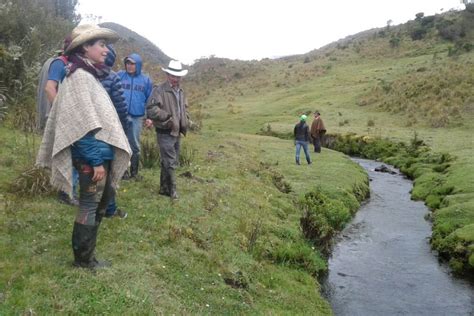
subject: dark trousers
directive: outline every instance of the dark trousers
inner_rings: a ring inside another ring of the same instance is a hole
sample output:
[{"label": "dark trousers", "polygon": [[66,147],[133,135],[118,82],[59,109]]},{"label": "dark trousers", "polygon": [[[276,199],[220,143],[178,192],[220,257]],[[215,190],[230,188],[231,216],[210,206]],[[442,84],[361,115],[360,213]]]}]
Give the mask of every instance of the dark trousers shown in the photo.
[{"label": "dark trousers", "polygon": [[322,144],[324,135],[325,134],[324,132],[320,132],[317,136],[313,138],[314,152],[320,153],[321,151]]},{"label": "dark trousers", "polygon": [[161,167],[160,182],[160,191],[166,193],[171,193],[176,191],[176,178],[175,171],[179,164],[180,142],[180,137],[171,136],[170,134],[166,133],[161,133],[157,132],[157,140],[160,151],[160,163]]}]

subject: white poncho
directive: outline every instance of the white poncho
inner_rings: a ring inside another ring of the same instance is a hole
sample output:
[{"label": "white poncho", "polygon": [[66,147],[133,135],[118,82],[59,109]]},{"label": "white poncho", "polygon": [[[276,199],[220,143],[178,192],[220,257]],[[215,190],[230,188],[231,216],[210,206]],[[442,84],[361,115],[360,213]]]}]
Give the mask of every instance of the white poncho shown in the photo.
[{"label": "white poncho", "polygon": [[111,171],[110,175],[112,185],[115,189],[119,181],[127,168],[131,155],[131,151],[118,116],[111,100],[99,81],[89,73],[79,68],[70,76],[66,78],[60,86],[48,118],[36,162],[37,165],[51,169],[51,182],[52,186],[72,196],[72,162],[70,146],[91,131],[97,131],[95,138],[113,146],[115,150],[115,157],[111,164]]}]

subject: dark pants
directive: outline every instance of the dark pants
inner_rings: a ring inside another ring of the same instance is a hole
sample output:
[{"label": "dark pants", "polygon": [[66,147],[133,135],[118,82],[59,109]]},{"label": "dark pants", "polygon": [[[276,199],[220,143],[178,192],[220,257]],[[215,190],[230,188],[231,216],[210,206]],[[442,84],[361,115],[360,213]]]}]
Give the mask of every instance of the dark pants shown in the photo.
[{"label": "dark pants", "polygon": [[179,164],[180,142],[180,137],[171,136],[170,134],[161,133],[157,132],[157,140],[160,151],[160,163],[161,167],[160,182],[160,192],[170,194],[176,191],[176,178],[175,171]]},{"label": "dark pants", "polygon": [[313,138],[314,152],[320,153],[321,151],[322,144],[323,138],[325,133],[324,132],[320,132],[317,136]]},{"label": "dark pants", "polygon": [[115,192],[110,183],[110,161],[105,161],[103,165],[106,171],[106,176],[101,181],[97,182],[92,181],[93,174],[94,172],[91,166],[78,160],[74,160],[74,167],[78,170],[79,176],[80,195],[79,198],[79,209],[76,215],[75,222],[85,225],[93,226],[100,222],[105,214],[105,211],[109,203]]}]

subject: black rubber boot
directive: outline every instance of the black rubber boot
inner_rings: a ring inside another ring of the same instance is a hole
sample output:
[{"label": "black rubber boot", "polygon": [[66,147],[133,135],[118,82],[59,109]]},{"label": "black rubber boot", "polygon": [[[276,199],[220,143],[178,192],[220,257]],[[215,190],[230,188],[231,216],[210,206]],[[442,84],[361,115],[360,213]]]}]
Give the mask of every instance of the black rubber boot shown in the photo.
[{"label": "black rubber boot", "polygon": [[296,159],[296,164],[299,165],[300,165],[300,161],[297,157]]},{"label": "black rubber boot", "polygon": [[110,266],[110,263],[103,261],[98,261],[95,257],[94,252],[95,252],[97,236],[99,224],[93,225],[85,225],[75,222],[74,224],[72,238],[72,244],[74,256],[74,261],[73,266],[78,267],[91,269],[93,270]]},{"label": "black rubber boot", "polygon": [[140,155],[138,154],[132,154],[131,160],[130,173],[130,178],[132,178],[136,180],[141,180],[141,176],[138,175],[139,167],[139,161]]},{"label": "black rubber boot", "polygon": [[159,194],[162,195],[166,196],[170,196],[170,190],[167,178],[164,171],[162,170],[160,173],[160,187]]},{"label": "black rubber boot", "polygon": [[122,180],[130,180],[130,174],[128,170],[127,169],[122,177]]},{"label": "black rubber boot", "polygon": [[172,200],[176,200],[180,198],[179,197],[176,188],[176,176],[174,171],[173,169],[170,173],[170,195],[169,195]]}]

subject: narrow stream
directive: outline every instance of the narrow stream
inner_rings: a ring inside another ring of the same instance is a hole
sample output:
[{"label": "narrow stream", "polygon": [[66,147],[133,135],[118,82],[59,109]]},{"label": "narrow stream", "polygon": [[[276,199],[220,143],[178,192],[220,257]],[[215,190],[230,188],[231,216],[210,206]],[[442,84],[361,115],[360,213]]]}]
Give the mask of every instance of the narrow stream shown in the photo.
[{"label": "narrow stream", "polygon": [[370,178],[371,196],[367,203],[362,206],[353,220],[340,235],[329,262],[329,273],[324,286],[326,295],[333,308],[335,315],[415,315],[474,315],[474,288],[466,281],[457,279],[451,275],[445,265],[439,263],[436,254],[431,251],[429,241],[432,226],[423,218],[429,211],[423,203],[409,199],[412,182],[397,174],[395,175],[373,171],[382,163],[363,159],[353,159],[367,170]]}]

